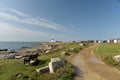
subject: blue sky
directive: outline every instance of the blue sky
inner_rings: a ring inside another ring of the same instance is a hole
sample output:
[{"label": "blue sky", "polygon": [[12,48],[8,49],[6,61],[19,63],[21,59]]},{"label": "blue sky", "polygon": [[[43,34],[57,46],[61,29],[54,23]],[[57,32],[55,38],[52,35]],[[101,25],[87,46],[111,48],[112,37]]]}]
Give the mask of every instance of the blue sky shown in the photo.
[{"label": "blue sky", "polygon": [[68,41],[73,40],[89,40],[94,39],[92,40],[102,39],[119,38],[120,36],[120,0],[0,0],[0,41],[50,41],[52,35],[53,36],[54,36],[56,40]]}]

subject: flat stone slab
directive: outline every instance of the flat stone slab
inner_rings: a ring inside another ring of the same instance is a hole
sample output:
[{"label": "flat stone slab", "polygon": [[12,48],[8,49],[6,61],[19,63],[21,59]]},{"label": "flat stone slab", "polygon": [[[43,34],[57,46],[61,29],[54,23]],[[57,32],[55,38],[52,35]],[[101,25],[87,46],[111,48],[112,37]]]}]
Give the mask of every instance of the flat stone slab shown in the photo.
[{"label": "flat stone slab", "polygon": [[36,71],[38,74],[42,73],[49,72],[49,66],[47,66],[37,69],[36,70]]}]

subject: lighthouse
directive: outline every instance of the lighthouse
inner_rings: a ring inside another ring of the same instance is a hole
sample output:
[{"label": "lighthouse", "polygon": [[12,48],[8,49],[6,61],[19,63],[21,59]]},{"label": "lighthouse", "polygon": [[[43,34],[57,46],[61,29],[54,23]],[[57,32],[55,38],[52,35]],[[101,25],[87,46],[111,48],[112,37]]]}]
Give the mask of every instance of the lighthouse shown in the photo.
[{"label": "lighthouse", "polygon": [[51,42],[56,42],[54,38],[54,35],[53,37],[52,35],[50,43]]}]

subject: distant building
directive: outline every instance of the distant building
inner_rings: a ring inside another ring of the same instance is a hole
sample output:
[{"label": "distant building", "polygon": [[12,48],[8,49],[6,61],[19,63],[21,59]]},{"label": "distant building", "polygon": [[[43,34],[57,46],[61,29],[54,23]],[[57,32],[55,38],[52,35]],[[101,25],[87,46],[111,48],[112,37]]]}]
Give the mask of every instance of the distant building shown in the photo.
[{"label": "distant building", "polygon": [[103,42],[103,43],[107,43],[108,41],[104,39]]},{"label": "distant building", "polygon": [[119,41],[116,39],[114,39],[114,43],[117,43]]},{"label": "distant building", "polygon": [[98,43],[102,43],[101,39],[100,41],[99,39]]},{"label": "distant building", "polygon": [[96,40],[96,43],[102,43],[102,40]]},{"label": "distant building", "polygon": [[114,40],[112,39],[111,38],[109,43],[114,43]]},{"label": "distant building", "polygon": [[110,40],[107,40],[107,43],[110,43]]},{"label": "distant building", "polygon": [[50,42],[56,42],[54,38],[55,37],[52,37]]},{"label": "distant building", "polygon": [[120,38],[118,38],[118,43],[120,43]]},{"label": "distant building", "polygon": [[118,43],[118,39],[110,39],[110,43]]}]

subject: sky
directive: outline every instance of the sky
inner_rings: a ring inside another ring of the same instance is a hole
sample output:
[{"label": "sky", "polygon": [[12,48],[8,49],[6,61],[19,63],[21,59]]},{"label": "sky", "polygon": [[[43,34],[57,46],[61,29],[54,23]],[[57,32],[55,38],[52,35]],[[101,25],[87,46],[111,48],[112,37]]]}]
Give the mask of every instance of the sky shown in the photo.
[{"label": "sky", "polygon": [[65,41],[78,40],[76,41],[85,40],[101,40],[115,38],[120,38],[120,0],[0,0],[0,41],[50,41],[51,37],[55,37],[55,40],[61,41]]}]

